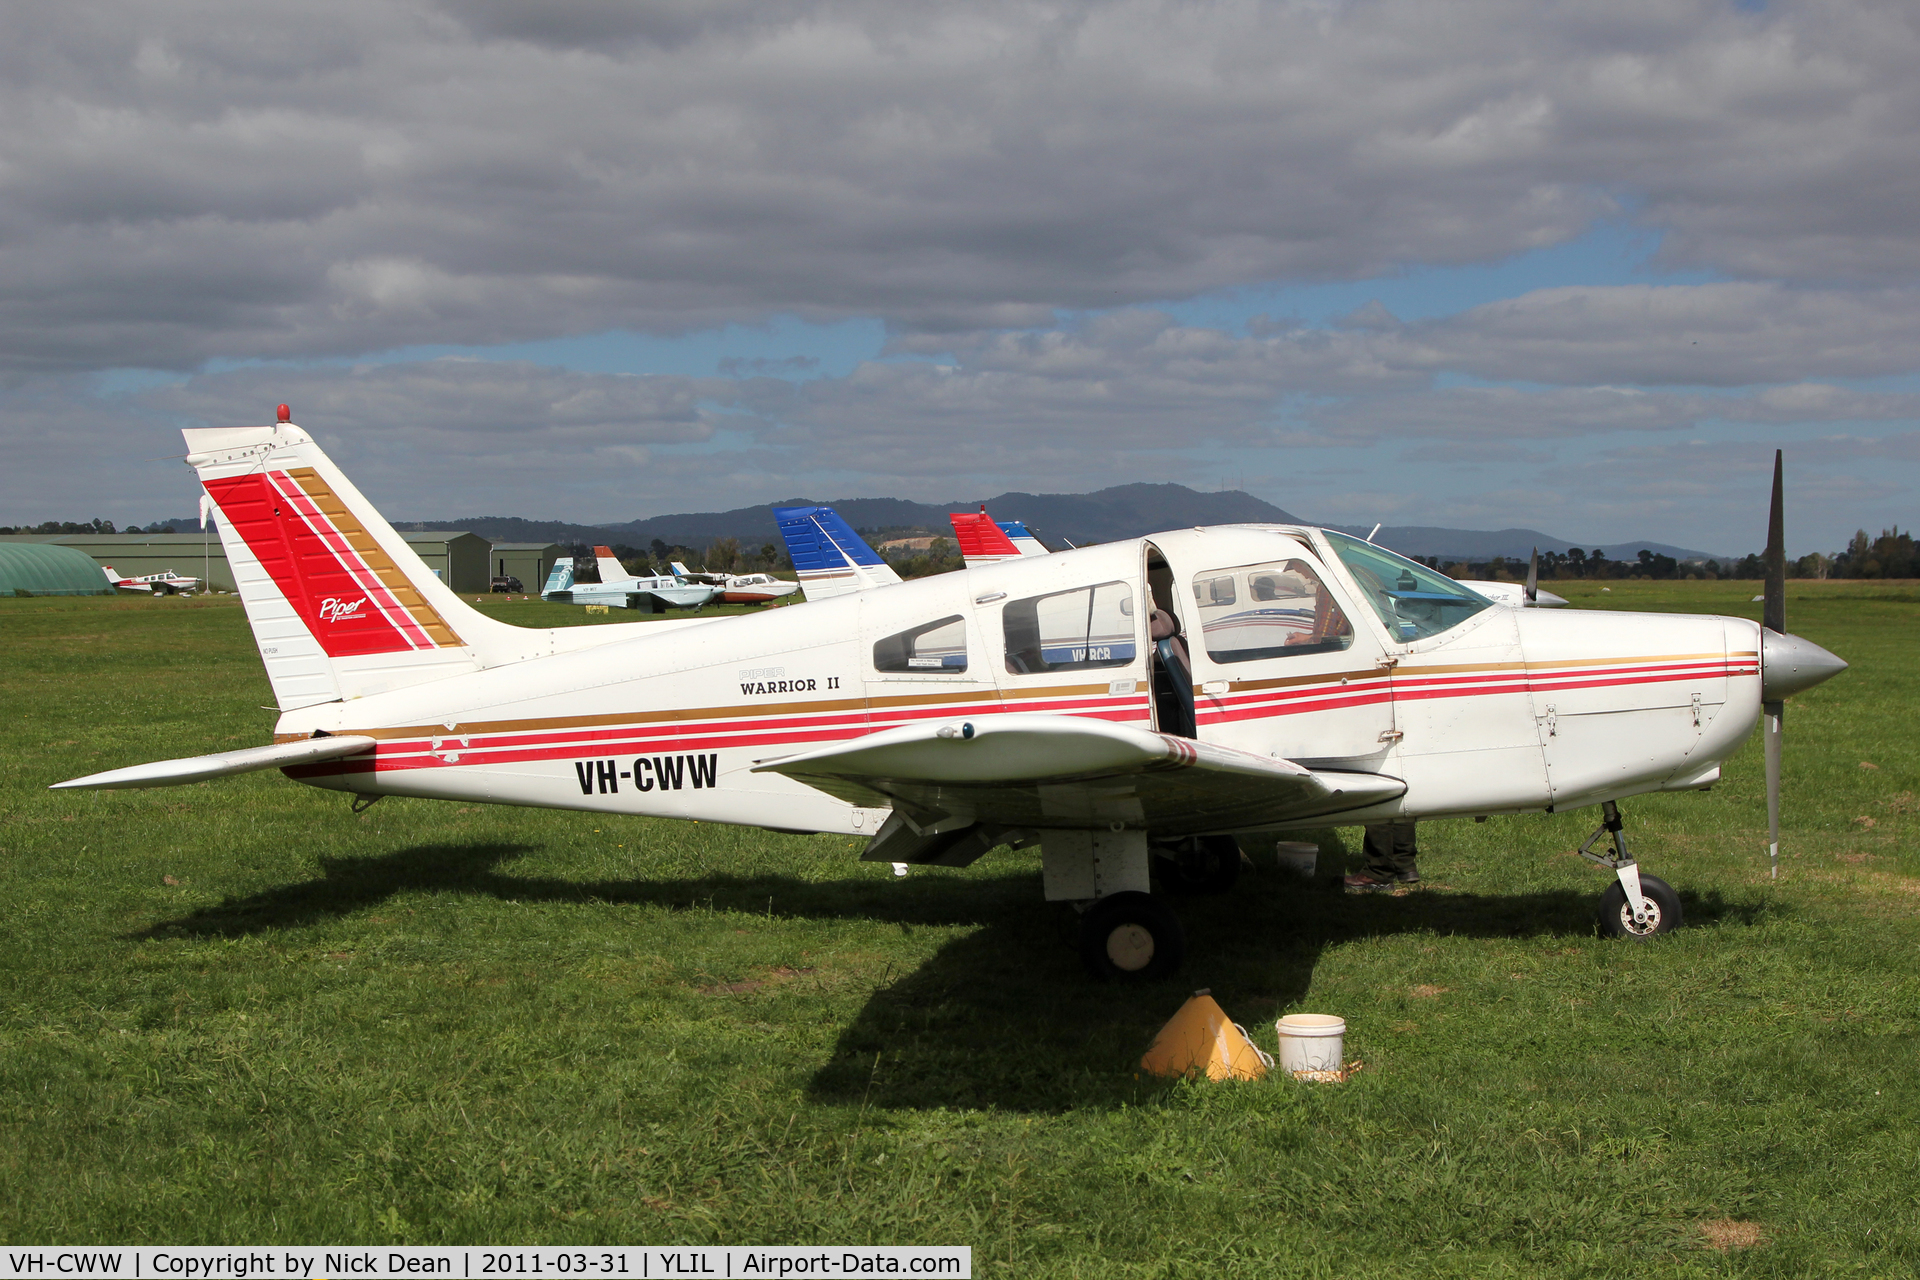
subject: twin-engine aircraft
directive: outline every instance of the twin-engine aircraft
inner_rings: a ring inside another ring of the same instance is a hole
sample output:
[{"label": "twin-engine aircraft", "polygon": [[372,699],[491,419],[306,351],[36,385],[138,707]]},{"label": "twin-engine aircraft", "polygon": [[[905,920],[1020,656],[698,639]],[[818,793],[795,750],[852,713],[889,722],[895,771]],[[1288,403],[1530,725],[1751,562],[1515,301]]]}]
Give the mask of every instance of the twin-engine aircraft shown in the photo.
[{"label": "twin-engine aircraft", "polygon": [[[1173,971],[1185,950],[1182,925],[1153,887],[1224,888],[1239,865],[1233,835],[1388,820],[1602,807],[1611,850],[1588,853],[1614,873],[1601,913],[1608,932],[1646,938],[1679,923],[1678,898],[1627,856],[1616,801],[1639,793],[1706,788],[1767,708],[1846,665],[1785,629],[1771,602],[1768,628],[1739,618],[1503,609],[1434,571],[1338,531],[1258,524],[1183,530],[895,583],[764,615],[534,631],[484,617],[440,582],[282,408],[277,426],[186,431],[190,462],[221,512],[220,531],[281,712],[272,746],[122,769],[58,784],[78,788],[164,786],[276,766],[300,782],[371,800],[396,795],[674,817],[865,837],[865,860],[961,867],[998,845],[1039,846],[1045,897],[1081,907],[1080,954],[1098,977],[1155,978]],[[1768,735],[1769,785],[1777,796],[1778,733]]]},{"label": "twin-engine aircraft", "polygon": [[157,595],[172,595],[178,593],[189,593],[199,587],[201,579],[181,576],[170,570],[159,573],[134,577],[120,575],[110,566],[102,566],[106,580],[119,590]]}]

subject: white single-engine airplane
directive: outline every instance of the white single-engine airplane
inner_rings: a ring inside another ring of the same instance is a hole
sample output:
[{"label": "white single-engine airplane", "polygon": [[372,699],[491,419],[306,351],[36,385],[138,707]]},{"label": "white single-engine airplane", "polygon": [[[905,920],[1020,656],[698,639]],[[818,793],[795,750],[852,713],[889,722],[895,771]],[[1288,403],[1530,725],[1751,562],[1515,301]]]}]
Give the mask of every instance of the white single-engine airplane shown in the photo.
[{"label": "white single-engine airplane", "polygon": [[102,566],[106,580],[119,590],[164,595],[192,592],[200,585],[200,579],[180,576],[170,570],[155,574],[133,577],[122,576],[110,566]]},{"label": "white single-engine airplane", "polygon": [[1183,530],[922,578],[766,615],[587,628],[521,629],[482,616],[440,582],[282,408],[279,426],[186,431],[191,463],[221,512],[220,531],[281,712],[274,745],[116,770],[57,785],[82,789],[170,785],[277,766],[300,782],[372,799],[397,795],[650,815],[866,836],[865,860],[961,866],[999,845],[1040,845],[1045,897],[1082,907],[1080,953],[1096,976],[1150,978],[1171,972],[1185,949],[1182,927],[1149,881],[1224,884],[1240,860],[1214,853],[1236,833],[1602,805],[1604,820],[1586,851],[1614,873],[1601,912],[1608,933],[1647,938],[1679,923],[1678,897],[1628,856],[1616,802],[1638,793],[1706,788],[1767,707],[1769,799],[1778,800],[1779,700],[1845,668],[1833,654],[1785,633],[1777,462],[1766,627],[1733,617],[1500,609],[1441,575],[1354,537],[1318,528],[1264,524]]}]

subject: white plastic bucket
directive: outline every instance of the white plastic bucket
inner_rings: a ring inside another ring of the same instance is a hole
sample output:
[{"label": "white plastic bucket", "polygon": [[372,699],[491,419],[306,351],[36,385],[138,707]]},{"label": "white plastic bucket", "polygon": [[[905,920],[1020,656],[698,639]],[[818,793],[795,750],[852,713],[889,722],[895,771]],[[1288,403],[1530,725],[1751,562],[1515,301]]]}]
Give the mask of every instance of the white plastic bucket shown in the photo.
[{"label": "white plastic bucket", "polygon": [[1290,873],[1304,879],[1312,879],[1315,874],[1319,849],[1317,844],[1309,842],[1279,841],[1274,844],[1274,858],[1279,871]]},{"label": "white plastic bucket", "polygon": [[1342,1070],[1345,1024],[1342,1017],[1317,1014],[1292,1014],[1281,1017],[1276,1023],[1280,1069],[1290,1073],[1304,1071],[1337,1071]]}]

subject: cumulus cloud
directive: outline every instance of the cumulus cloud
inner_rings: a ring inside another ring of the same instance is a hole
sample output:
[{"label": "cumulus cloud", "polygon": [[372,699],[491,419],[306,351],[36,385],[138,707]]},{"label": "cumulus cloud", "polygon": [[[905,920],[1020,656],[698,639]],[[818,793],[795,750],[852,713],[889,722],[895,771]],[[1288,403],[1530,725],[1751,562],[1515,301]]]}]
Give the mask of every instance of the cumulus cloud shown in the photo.
[{"label": "cumulus cloud", "polygon": [[1070,0],[966,5],[835,0],[789,5],[345,1],[320,8],[201,2],[35,6],[12,17],[0,74],[0,345],[14,368],[191,367],[211,357],[315,357],[422,343],[491,343],[623,327],[666,332],[786,313],[816,319],[881,315],[903,332],[1045,325],[1057,309],[1105,309],[1267,280],[1354,279],[1419,264],[1480,263],[1576,237],[1597,216],[1624,212],[1665,234],[1664,260],[1797,285],[1914,279],[1920,258],[1911,230],[1920,201],[1916,17],[1906,9],[1819,0],[1749,12],[1717,0],[1540,6],[1519,0],[1365,4]]}]

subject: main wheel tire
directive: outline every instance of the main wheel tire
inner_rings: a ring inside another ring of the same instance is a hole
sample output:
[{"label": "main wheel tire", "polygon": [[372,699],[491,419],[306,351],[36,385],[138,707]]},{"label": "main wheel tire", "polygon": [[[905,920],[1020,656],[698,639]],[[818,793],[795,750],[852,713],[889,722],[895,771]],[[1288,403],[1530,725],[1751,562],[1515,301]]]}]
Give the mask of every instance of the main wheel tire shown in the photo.
[{"label": "main wheel tire", "polygon": [[1607,936],[1642,940],[1673,931],[1682,924],[1682,908],[1677,894],[1667,882],[1656,877],[1643,874],[1640,878],[1643,902],[1647,918],[1646,925],[1637,925],[1628,907],[1626,891],[1617,878],[1601,896],[1600,927]]},{"label": "main wheel tire", "polygon": [[1155,869],[1168,892],[1185,895],[1216,895],[1230,892],[1239,877],[1242,860],[1238,843],[1233,837],[1221,835],[1189,838],[1156,851]]},{"label": "main wheel tire", "polygon": [[1079,948],[1083,961],[1095,979],[1144,982],[1158,980],[1175,972],[1185,957],[1185,932],[1177,916],[1164,904],[1145,893],[1130,891],[1111,895],[1095,902],[1082,917]]}]

